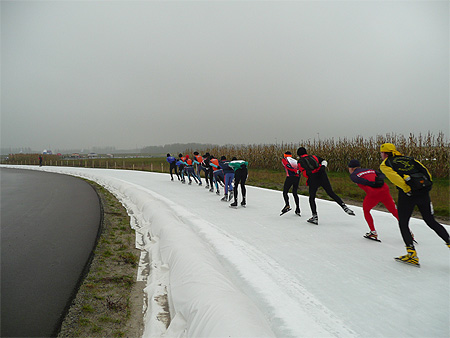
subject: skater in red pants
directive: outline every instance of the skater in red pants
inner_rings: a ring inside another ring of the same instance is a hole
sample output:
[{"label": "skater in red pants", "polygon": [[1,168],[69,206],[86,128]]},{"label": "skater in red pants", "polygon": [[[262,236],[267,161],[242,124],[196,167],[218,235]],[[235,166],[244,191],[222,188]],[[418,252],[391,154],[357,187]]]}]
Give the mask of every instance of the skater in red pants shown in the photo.
[{"label": "skater in red pants", "polygon": [[384,181],[385,175],[381,172],[370,169],[361,168],[360,162],[357,160],[351,160],[348,165],[351,180],[367,193],[363,202],[363,210],[365,219],[371,231],[367,233],[363,236],[369,239],[378,240],[378,236],[375,228],[373,219],[370,212],[378,203],[382,203],[393,216],[398,220],[398,212],[394,201],[390,193],[389,188]]}]

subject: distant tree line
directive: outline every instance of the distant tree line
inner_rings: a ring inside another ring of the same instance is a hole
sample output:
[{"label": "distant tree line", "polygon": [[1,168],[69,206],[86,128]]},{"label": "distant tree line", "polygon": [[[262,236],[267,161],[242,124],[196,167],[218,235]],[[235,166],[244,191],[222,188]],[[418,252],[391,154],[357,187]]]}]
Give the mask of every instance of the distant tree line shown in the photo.
[{"label": "distant tree line", "polygon": [[208,144],[194,143],[175,143],[173,144],[169,144],[161,146],[148,146],[141,149],[141,154],[156,154],[160,155],[169,153],[177,155],[186,151],[186,149],[191,149],[196,150],[200,152],[207,149],[213,148],[219,145]]}]

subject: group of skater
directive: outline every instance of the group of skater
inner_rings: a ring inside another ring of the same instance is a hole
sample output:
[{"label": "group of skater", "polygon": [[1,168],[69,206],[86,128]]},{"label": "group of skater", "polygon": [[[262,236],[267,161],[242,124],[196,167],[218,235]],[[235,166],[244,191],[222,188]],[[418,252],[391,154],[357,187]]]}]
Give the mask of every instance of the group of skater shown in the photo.
[{"label": "group of skater", "polygon": [[[401,235],[406,247],[407,254],[395,258],[397,261],[419,267],[419,259],[414,245],[415,241],[414,236],[409,227],[409,221],[416,205],[424,221],[446,244],[450,249],[450,236],[446,229],[434,218],[432,205],[429,193],[432,187],[432,176],[427,168],[423,164],[411,157],[401,154],[392,143],[385,143],[380,146],[380,153],[382,160],[379,170],[362,167],[359,159],[351,159],[348,164],[349,178],[367,193],[363,202],[363,214],[370,230],[363,237],[380,242],[370,210],[380,203],[398,220]],[[173,171],[180,182],[185,183],[187,178],[191,185],[193,180],[198,184],[203,185],[200,174],[203,170],[205,174],[206,188],[220,195],[220,187],[224,187],[224,195],[222,201],[234,201],[229,206],[236,208],[238,204],[238,185],[241,185],[241,192],[242,196],[241,205],[246,207],[246,193],[245,184],[248,174],[248,162],[234,157],[229,161],[224,155],[219,160],[207,153],[201,157],[198,152],[194,152],[194,158],[181,154],[176,158],[167,153],[167,160],[170,164],[170,176],[173,181]],[[300,203],[298,195],[298,189],[301,175],[305,177],[309,195],[309,204],[312,215],[307,221],[318,226],[319,222],[317,207],[315,201],[317,192],[320,187],[340,206],[345,213],[351,216],[356,215],[332,189],[326,170],[328,161],[316,155],[310,155],[304,147],[299,147],[297,151],[297,158],[293,158],[291,151],[285,152],[281,161],[286,173],[283,191],[284,206],[281,211],[280,216],[290,211],[289,193],[292,189],[295,206],[295,214],[301,217]],[[384,182],[386,178],[398,188],[398,199],[397,206],[390,193],[389,186]]]},{"label": "group of skater", "polygon": [[217,195],[220,195],[220,187],[224,188],[224,195],[221,200],[225,202],[234,200],[230,205],[230,207],[238,208],[238,194],[239,196],[238,186],[240,186],[242,195],[241,200],[241,206],[246,207],[246,190],[245,185],[248,174],[248,162],[243,160],[238,160],[235,156],[231,160],[227,160],[226,156],[221,156],[220,160],[216,158],[208,153],[201,155],[196,150],[192,159],[187,155],[179,154],[177,158],[167,153],[167,161],[170,165],[169,170],[172,182],[174,179],[173,175],[175,172],[176,178],[184,184],[188,178],[188,184],[192,184],[193,181],[202,186],[201,172],[204,172],[206,187],[210,192],[214,192],[214,187]]}]

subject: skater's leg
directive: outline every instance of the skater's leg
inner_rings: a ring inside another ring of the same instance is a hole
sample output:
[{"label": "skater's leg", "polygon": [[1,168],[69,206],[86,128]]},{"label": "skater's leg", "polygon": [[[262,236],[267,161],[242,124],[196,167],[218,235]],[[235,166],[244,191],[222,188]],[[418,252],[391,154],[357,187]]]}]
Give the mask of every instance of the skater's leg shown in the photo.
[{"label": "skater's leg", "polygon": [[375,231],[374,223],[373,218],[370,212],[378,203],[378,199],[377,199],[370,195],[366,195],[366,196],[363,202],[363,210],[365,219],[371,231]]},{"label": "skater's leg", "polygon": [[389,189],[390,188],[386,187],[387,192],[384,194],[382,199],[381,202],[387,209],[397,220],[399,219],[397,207],[391,195],[390,194]]},{"label": "skater's leg", "polygon": [[328,177],[325,172],[322,173],[320,177],[321,183],[321,185],[327,194],[337,203],[342,207],[345,204],[342,200],[333,190],[329,181]]},{"label": "skater's leg", "polygon": [[293,179],[292,188],[293,186],[292,191],[293,196],[296,206],[297,210],[298,209],[300,208],[299,201],[299,197],[297,192],[298,190],[299,183],[300,177],[294,177]]},{"label": "skater's leg", "polygon": [[421,196],[420,201],[416,202],[423,219],[430,228],[435,231],[437,235],[443,239],[448,244],[450,241],[449,235],[447,231],[441,224],[437,222],[432,214],[431,207],[431,201],[428,193],[425,194],[427,195]]},{"label": "skater's leg", "polygon": [[241,181],[241,191],[243,196],[243,200],[245,200],[246,196],[246,189],[245,185],[248,174],[247,169],[243,170]]},{"label": "skater's leg", "polygon": [[317,215],[317,209],[315,201],[317,191],[319,187],[316,181],[309,180],[309,202],[311,211],[313,215]]},{"label": "skater's leg", "polygon": [[408,247],[413,247],[413,240],[409,226],[409,221],[415,206],[415,202],[413,197],[407,196],[403,191],[399,190],[398,202],[398,206],[399,224],[401,234],[405,244]]},{"label": "skater's leg", "polygon": [[286,177],[283,188],[283,197],[286,206],[289,205],[289,198],[288,193],[292,184],[291,180],[289,180],[289,177]]}]

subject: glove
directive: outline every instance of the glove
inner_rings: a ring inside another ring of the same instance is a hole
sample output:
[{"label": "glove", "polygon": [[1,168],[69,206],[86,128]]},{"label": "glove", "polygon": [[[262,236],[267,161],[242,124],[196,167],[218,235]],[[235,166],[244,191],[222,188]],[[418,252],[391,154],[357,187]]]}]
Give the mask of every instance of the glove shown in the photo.
[{"label": "glove", "polygon": [[375,181],[373,187],[378,188],[383,186],[384,184],[384,180],[381,178],[377,176],[375,179]]},{"label": "glove", "polygon": [[328,162],[325,160],[324,159],[321,163],[321,165],[327,167]]}]

